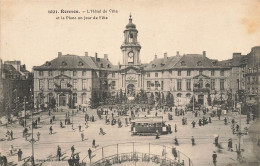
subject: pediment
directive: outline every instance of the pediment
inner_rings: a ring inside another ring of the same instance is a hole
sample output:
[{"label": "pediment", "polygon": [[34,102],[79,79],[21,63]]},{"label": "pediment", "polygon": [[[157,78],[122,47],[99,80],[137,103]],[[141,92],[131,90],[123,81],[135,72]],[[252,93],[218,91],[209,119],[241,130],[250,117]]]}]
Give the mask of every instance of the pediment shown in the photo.
[{"label": "pediment", "polygon": [[61,75],[63,74],[59,75],[53,78],[58,79],[70,79],[72,78],[66,75]]},{"label": "pediment", "polygon": [[121,70],[122,71],[127,73],[128,74],[135,74],[140,73],[140,68],[132,66],[128,66],[130,67],[127,67]]},{"label": "pediment", "polygon": [[203,74],[199,74],[201,75],[194,76],[193,79],[209,79],[211,78]]}]

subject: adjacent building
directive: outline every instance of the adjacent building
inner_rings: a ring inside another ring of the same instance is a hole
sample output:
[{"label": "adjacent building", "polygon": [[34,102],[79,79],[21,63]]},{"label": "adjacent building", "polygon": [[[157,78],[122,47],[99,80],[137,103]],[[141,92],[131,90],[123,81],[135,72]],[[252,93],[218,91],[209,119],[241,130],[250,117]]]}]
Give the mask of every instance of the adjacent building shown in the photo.
[{"label": "adjacent building", "polygon": [[28,104],[30,99],[32,99],[33,89],[33,79],[32,73],[30,73],[27,69],[26,71],[26,66],[21,64],[21,61],[5,61],[4,64],[0,58],[0,106],[1,112],[0,110],[1,115],[12,114],[16,114],[21,109],[21,103],[24,102],[24,98]]}]

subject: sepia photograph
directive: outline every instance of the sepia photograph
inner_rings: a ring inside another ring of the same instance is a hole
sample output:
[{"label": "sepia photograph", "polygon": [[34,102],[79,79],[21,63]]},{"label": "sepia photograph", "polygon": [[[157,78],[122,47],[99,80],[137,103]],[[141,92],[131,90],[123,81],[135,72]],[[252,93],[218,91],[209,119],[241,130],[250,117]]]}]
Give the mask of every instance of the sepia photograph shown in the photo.
[{"label": "sepia photograph", "polygon": [[158,166],[260,166],[260,15],[260,0],[157,0],[99,0],[0,0],[0,166]]}]

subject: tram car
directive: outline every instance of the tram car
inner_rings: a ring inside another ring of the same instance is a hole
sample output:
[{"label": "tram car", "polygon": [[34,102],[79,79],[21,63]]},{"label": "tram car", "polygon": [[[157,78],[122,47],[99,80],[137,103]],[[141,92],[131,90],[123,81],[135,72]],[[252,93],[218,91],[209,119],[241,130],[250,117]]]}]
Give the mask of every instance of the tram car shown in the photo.
[{"label": "tram car", "polygon": [[137,117],[133,120],[131,120],[131,129],[132,135],[152,135],[156,135],[157,131],[160,134],[167,134],[171,132],[171,128],[169,124],[168,127],[163,120],[163,117],[161,116],[157,117]]}]

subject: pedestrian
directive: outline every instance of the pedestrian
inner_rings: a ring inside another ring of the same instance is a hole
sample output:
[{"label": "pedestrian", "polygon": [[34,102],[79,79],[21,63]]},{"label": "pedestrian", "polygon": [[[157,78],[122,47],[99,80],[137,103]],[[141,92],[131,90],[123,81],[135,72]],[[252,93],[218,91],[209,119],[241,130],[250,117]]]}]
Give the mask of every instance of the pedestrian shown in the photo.
[{"label": "pedestrian", "polygon": [[178,143],[178,138],[177,140],[176,135],[174,139],[174,144],[176,145],[180,145]]},{"label": "pedestrian", "polygon": [[52,134],[53,128],[52,130],[52,126],[50,126],[49,131],[50,129],[50,133],[48,134]]},{"label": "pedestrian", "polygon": [[89,147],[88,153],[90,161],[92,157],[92,155],[91,157],[92,151]]},{"label": "pedestrian", "polygon": [[72,155],[74,155],[74,150],[75,152],[74,144],[71,148]]},{"label": "pedestrian", "polygon": [[40,132],[37,132],[37,138],[39,142],[40,139]]},{"label": "pedestrian", "polygon": [[6,156],[3,155],[1,158],[3,165],[3,166],[7,166],[7,162],[8,164]]},{"label": "pedestrian", "polygon": [[83,142],[84,140],[84,133],[81,133],[81,138]]},{"label": "pedestrian", "polygon": [[195,128],[195,125],[196,123],[193,119],[192,123],[191,123],[193,128]]},{"label": "pedestrian", "polygon": [[61,149],[58,144],[57,151],[57,156],[60,162],[62,160],[60,159],[61,157]]},{"label": "pedestrian", "polygon": [[239,125],[237,123],[236,127],[236,131],[239,131]]},{"label": "pedestrian", "polygon": [[217,155],[215,151],[214,151],[212,156],[213,160],[213,164],[216,165],[216,164],[217,160],[216,162],[217,156]]},{"label": "pedestrian", "polygon": [[228,150],[231,150],[232,148],[232,141],[231,137],[228,141]]},{"label": "pedestrian", "polygon": [[12,141],[13,139],[13,131],[11,129],[10,135]]},{"label": "pedestrian", "polygon": [[209,117],[209,123],[211,123],[211,117]]},{"label": "pedestrian", "polygon": [[191,140],[192,142],[193,147],[195,144],[195,140],[193,136],[192,136]]},{"label": "pedestrian", "polygon": [[54,119],[50,119],[50,124],[52,124],[53,120]]},{"label": "pedestrian", "polygon": [[95,141],[95,139],[93,139],[92,144],[92,148],[96,148]]},{"label": "pedestrian", "polygon": [[75,162],[75,166],[79,166],[79,162],[80,158],[79,159],[79,154],[77,152]]},{"label": "pedestrian", "polygon": [[218,140],[219,136],[216,136],[215,139],[215,146],[218,146]]},{"label": "pedestrian", "polygon": [[60,127],[63,128],[63,124],[61,120],[60,123]]},{"label": "pedestrian", "polygon": [[199,126],[203,125],[202,124],[202,120],[200,118],[199,120]]},{"label": "pedestrian", "polygon": [[175,124],[175,132],[177,132],[177,124]]},{"label": "pedestrian", "polygon": [[78,129],[79,127],[79,132],[81,132],[81,125],[79,123]]},{"label": "pedestrian", "polygon": [[18,161],[21,161],[23,152],[22,152],[20,148],[18,151]]}]

